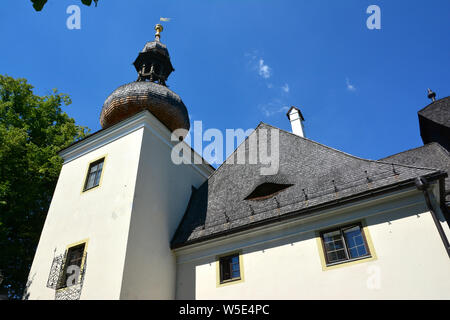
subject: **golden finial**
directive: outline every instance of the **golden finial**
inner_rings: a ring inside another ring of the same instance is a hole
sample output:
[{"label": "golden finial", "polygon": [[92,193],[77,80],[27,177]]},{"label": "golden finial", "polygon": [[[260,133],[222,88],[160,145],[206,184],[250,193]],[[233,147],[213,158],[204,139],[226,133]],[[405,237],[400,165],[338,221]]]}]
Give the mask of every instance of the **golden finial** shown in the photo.
[{"label": "golden finial", "polygon": [[156,24],[155,27],[156,32],[155,36],[155,40],[158,41],[160,41],[160,32],[164,31],[163,30],[163,26],[160,24]]}]

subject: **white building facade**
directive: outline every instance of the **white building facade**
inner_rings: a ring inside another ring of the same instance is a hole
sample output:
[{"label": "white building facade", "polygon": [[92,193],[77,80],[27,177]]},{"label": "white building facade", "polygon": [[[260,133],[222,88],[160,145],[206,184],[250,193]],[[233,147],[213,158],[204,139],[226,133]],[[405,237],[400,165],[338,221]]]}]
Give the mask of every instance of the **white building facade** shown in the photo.
[{"label": "white building facade", "polygon": [[[358,203],[338,209],[319,212],[308,217],[247,232],[232,237],[177,250],[177,299],[387,299],[450,299],[450,260],[440,238],[430,213],[424,203],[422,194],[412,189]],[[327,267],[324,256],[324,251],[319,232],[330,228],[350,225],[362,223],[370,252],[368,257]],[[239,252],[241,259],[242,280],[220,285],[218,266],[220,255]],[[450,235],[447,223],[441,222],[447,236]]]},{"label": "white building facade", "polygon": [[[75,298],[80,299],[154,299],[173,299],[175,295],[176,266],[175,257],[168,245],[181,219],[190,196],[192,186],[197,186],[206,180],[213,169],[205,165],[175,165],[170,160],[172,145],[169,131],[147,110],[128,119],[123,123],[100,132],[66,149],[61,155],[65,160],[42,233],[30,274],[27,294],[29,299]],[[82,264],[85,272],[82,283],[67,287],[64,283],[58,285],[62,264],[53,265],[55,258],[67,255],[68,249],[84,243],[86,256]],[[86,176],[89,165],[100,159],[104,159],[99,186],[83,191]],[[155,292],[147,288],[158,288]]]},{"label": "white building facade", "polygon": [[[261,123],[230,157],[242,152],[248,157],[251,152],[250,143],[263,132],[276,130],[279,141],[268,143],[268,147],[279,152],[277,173],[267,175],[261,174],[264,163],[249,164],[225,163],[216,170],[204,161],[190,161],[192,156],[182,153],[186,163],[176,164],[173,160],[173,147],[181,144],[184,150],[192,150],[183,140],[190,126],[187,111],[180,97],[166,87],[165,82],[173,70],[167,49],[160,41],[161,26],[157,26],[157,39],[147,44],[134,62],[139,80],[120,87],[108,97],[102,110],[101,121],[103,129],[61,151],[64,162],[29,275],[24,299],[437,299],[450,299],[450,249],[448,169],[450,165],[448,150],[433,142],[424,146],[430,158],[394,155],[381,161],[361,159],[320,144],[304,137],[303,116],[298,108],[291,108],[288,117],[292,124],[294,134]],[[450,100],[446,98],[431,104],[436,109]]]}]

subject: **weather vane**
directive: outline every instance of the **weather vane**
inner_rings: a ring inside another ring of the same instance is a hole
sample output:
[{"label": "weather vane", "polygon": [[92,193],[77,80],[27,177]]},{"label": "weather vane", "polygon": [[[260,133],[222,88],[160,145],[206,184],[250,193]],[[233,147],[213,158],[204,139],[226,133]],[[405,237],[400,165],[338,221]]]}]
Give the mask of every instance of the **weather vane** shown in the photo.
[{"label": "weather vane", "polygon": [[[155,35],[155,39],[156,41],[160,41],[160,32],[164,31],[163,30],[163,26],[160,24],[156,24],[155,26],[155,30],[157,31]],[[170,18],[160,17],[160,21],[164,22],[168,22],[172,19]]]}]

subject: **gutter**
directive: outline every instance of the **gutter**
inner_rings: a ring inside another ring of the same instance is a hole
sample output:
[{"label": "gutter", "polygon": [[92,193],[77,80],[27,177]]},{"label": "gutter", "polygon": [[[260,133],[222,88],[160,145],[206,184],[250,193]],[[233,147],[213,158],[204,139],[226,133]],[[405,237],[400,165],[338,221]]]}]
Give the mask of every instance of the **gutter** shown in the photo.
[{"label": "gutter", "polygon": [[434,209],[432,205],[429,190],[429,183],[426,178],[422,176],[415,179],[415,184],[418,190],[423,192],[425,198],[426,204],[431,214],[439,234],[449,257],[450,259],[450,246],[449,241],[441,225]]}]

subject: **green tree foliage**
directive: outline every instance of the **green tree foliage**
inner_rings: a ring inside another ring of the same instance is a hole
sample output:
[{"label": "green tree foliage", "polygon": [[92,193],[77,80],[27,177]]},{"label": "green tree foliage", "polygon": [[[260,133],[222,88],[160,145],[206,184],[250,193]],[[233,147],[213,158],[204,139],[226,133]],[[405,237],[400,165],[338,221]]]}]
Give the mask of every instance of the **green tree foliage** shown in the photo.
[{"label": "green tree foliage", "polygon": [[54,90],[52,94],[42,97],[33,94],[33,87],[24,79],[17,79],[0,75],[0,271],[4,279],[0,286],[0,291],[7,289],[10,296],[17,298],[21,296],[27,282],[28,274],[62,164],[62,160],[57,153],[74,142],[86,136],[90,129],[76,125],[74,120],[61,110],[61,106],[71,104],[69,97]]},{"label": "green tree foliage", "polygon": [[[41,11],[46,3],[47,3],[47,0],[31,0],[31,1],[33,4],[34,9],[37,11]],[[97,6],[98,0],[81,0],[81,2],[85,5],[90,6],[92,3],[93,1],[95,4],[95,6]]]}]

